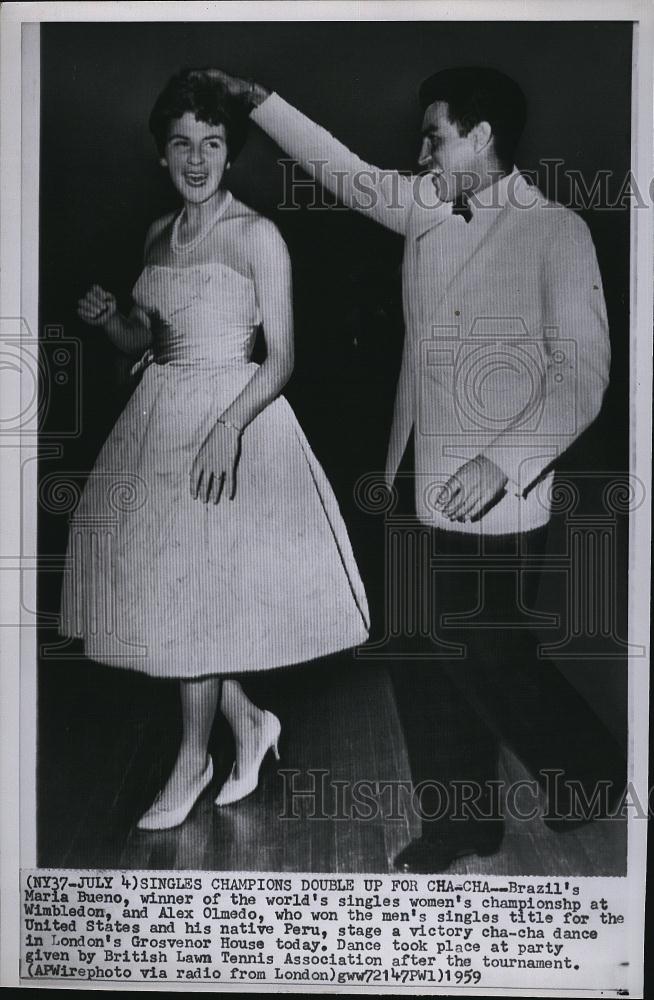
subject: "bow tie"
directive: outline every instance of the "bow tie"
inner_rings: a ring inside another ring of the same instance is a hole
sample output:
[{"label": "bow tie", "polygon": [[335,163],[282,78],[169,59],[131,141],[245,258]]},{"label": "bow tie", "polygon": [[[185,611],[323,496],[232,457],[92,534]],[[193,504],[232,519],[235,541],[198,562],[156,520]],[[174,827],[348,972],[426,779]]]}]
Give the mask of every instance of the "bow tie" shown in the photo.
[{"label": "bow tie", "polygon": [[452,215],[461,215],[467,224],[472,220],[473,216],[472,210],[470,206],[469,200],[466,195],[463,193],[456,197],[452,203]]}]

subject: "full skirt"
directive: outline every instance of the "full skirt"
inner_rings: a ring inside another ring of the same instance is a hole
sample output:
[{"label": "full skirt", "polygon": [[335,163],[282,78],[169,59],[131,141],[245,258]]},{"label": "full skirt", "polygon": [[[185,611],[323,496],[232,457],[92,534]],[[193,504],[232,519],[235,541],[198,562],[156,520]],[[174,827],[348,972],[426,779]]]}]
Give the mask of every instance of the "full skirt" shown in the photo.
[{"label": "full skirt", "polygon": [[251,421],[242,438],[234,500],[223,496],[217,505],[196,500],[190,494],[190,470],[199,447],[219,416],[252,377],[256,365],[206,371],[192,366],[151,364],[98,456],[71,521],[61,601],[60,633],[83,639],[85,655],[96,661],[161,677],[180,678],[259,671],[312,660],[362,643],[367,639],[369,621],[366,597],[335,496],[287,401],[280,396]]}]

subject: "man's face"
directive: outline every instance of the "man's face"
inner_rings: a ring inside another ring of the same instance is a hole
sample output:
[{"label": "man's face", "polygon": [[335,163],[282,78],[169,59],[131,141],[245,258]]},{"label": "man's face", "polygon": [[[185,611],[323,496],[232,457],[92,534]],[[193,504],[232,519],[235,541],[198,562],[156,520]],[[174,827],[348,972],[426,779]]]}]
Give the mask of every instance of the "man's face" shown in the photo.
[{"label": "man's face", "polygon": [[479,173],[479,159],[475,149],[472,135],[460,136],[457,125],[449,120],[447,102],[437,101],[428,106],[423,116],[422,129],[422,142],[419,159],[419,164],[422,169],[430,172],[439,198],[444,201],[451,201],[463,190],[475,186],[463,175]]}]

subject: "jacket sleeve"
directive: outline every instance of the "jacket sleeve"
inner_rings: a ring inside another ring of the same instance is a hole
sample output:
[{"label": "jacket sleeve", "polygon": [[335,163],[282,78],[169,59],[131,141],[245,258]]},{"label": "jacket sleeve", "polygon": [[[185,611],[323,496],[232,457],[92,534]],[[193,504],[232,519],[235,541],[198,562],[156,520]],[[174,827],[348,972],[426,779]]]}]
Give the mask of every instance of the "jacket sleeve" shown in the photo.
[{"label": "jacket sleeve", "polygon": [[348,149],[328,132],[286,102],[277,93],[273,93],[250,114],[252,119],[315,180],[325,187],[347,206],[360,212],[398,233],[405,234],[413,198],[413,181],[396,171],[384,170],[366,163]]},{"label": "jacket sleeve", "polygon": [[518,415],[482,452],[502,469],[509,478],[508,488],[521,496],[547,466],[568,448],[598,415],[609,378],[610,356],[610,339],[601,279],[594,246],[587,225],[570,210],[553,208],[551,212],[562,212],[551,237],[547,239],[540,278],[540,292],[544,322],[539,341],[535,336],[534,366],[536,390],[530,402],[530,413]]}]

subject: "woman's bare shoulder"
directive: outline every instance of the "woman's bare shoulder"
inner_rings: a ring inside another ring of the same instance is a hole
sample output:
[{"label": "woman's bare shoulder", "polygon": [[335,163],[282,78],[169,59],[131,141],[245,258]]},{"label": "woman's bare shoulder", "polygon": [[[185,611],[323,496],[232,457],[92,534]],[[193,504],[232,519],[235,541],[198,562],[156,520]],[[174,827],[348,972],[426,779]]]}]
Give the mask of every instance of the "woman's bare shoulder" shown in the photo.
[{"label": "woman's bare shoulder", "polygon": [[277,227],[273,222],[250,207],[233,198],[229,208],[221,222],[210,234],[204,245],[204,252],[208,258],[215,259],[227,263],[251,278],[263,268],[271,268],[271,261],[282,262],[288,255],[286,246]]},{"label": "woman's bare shoulder", "polygon": [[232,218],[241,224],[244,235],[251,239],[264,238],[281,240],[281,235],[276,225],[268,218],[249,206],[233,198],[232,203]]},{"label": "woman's bare shoulder", "polygon": [[254,219],[261,218],[260,214],[253,208],[232,195],[227,215],[232,219],[236,221],[246,222]]},{"label": "woman's bare shoulder", "polygon": [[157,219],[149,226],[145,239],[145,255],[148,251],[152,247],[155,242],[173,220],[177,213],[173,211]]}]

